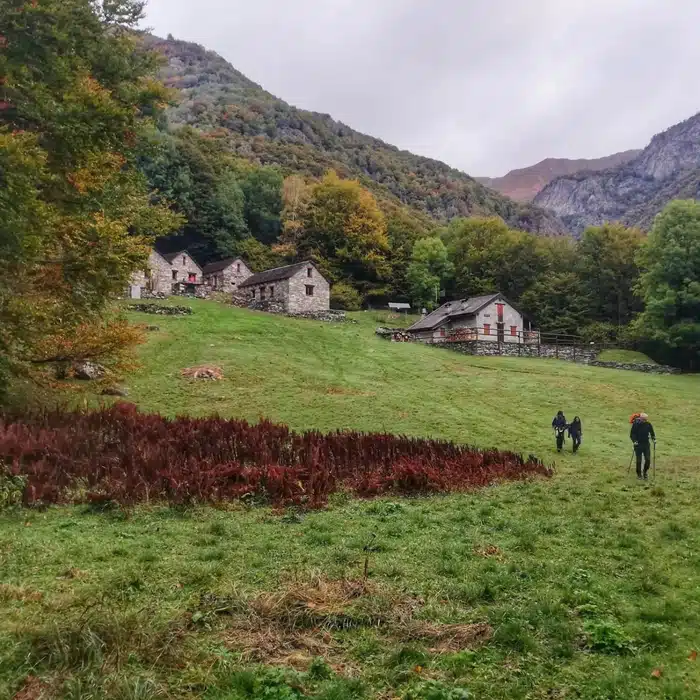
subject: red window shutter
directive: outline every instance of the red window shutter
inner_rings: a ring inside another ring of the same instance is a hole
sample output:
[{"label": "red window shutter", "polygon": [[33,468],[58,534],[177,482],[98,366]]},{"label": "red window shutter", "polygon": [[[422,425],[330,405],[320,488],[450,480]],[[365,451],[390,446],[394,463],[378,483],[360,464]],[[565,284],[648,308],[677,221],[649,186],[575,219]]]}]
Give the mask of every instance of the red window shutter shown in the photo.
[{"label": "red window shutter", "polygon": [[516,336],[517,334],[517,326],[510,326],[511,336]]},{"label": "red window shutter", "polygon": [[496,305],[497,307],[497,311],[498,321],[501,322],[503,321],[504,311],[504,304],[501,303]]},{"label": "red window shutter", "polygon": [[490,335],[490,324],[484,324],[484,335]]}]

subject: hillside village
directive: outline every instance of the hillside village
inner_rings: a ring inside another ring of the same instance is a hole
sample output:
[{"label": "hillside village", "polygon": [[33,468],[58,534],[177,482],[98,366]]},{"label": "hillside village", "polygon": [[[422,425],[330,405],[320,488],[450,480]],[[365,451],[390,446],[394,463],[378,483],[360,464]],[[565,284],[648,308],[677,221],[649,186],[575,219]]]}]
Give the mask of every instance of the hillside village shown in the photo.
[{"label": "hillside village", "polygon": [[[443,3],[298,3],[193,3],[182,0],[21,0],[0,3],[0,412],[0,700],[698,700],[700,684],[700,445],[700,114],[654,137],[644,150],[605,155],[637,144],[691,105],[693,59],[700,56],[692,13],[655,1],[634,17],[598,3]],[[527,158],[540,163],[483,184],[457,168],[361,133],[327,114],[299,109],[276,97],[204,46],[146,32],[159,7],[159,27],[208,39],[282,93],[329,103],[406,142],[489,172],[505,171]],[[564,143],[595,159],[548,159]],[[517,202],[486,184],[530,201]]]},{"label": "hillside village", "polygon": [[129,288],[129,296],[134,299],[189,294],[198,297],[204,297],[213,292],[231,295],[249,302],[253,307],[265,310],[277,310],[292,314],[310,314],[329,311],[330,307],[330,286],[313,262],[306,261],[254,273],[241,258],[230,258],[201,267],[187,251],[172,253],[161,253],[154,248],[149,255],[148,268],[132,276]]}]

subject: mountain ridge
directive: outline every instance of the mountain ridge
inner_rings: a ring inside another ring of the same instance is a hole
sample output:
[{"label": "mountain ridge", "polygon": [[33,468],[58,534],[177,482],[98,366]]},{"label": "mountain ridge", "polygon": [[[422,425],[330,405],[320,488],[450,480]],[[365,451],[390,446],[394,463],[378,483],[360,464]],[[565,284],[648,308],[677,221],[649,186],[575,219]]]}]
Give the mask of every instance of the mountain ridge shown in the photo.
[{"label": "mountain ridge", "polygon": [[616,167],[590,173],[582,172],[553,179],[534,199],[535,204],[553,211],[575,235],[588,226],[600,225],[608,221],[620,221],[628,225],[649,229],[656,214],[671,200],[681,198],[700,199],[700,112],[654,136],[646,147],[634,159]]},{"label": "mountain ridge", "polygon": [[484,177],[474,178],[479,182],[517,201],[524,202],[531,202],[540,191],[555,178],[584,171],[598,171],[624,164],[641,153],[641,149],[631,149],[600,158],[588,159],[546,158],[534,165],[509,171],[506,175],[494,178]]},{"label": "mountain ridge", "polygon": [[556,216],[536,206],[516,202],[484,186],[468,175],[437,160],[416,155],[373,137],[361,133],[325,114],[299,109],[276,97],[238,71],[221,56],[199,45],[169,37],[165,40],[145,33],[146,45],[162,54],[167,61],[160,74],[166,85],[179,89],[183,100],[167,113],[172,126],[190,125],[214,137],[224,139],[235,154],[262,165],[277,165],[287,174],[296,173],[318,178],[332,168],[344,177],[356,178],[374,191],[402,203],[438,222],[444,222],[459,216],[500,216],[512,227],[547,235],[563,235],[567,232]]}]

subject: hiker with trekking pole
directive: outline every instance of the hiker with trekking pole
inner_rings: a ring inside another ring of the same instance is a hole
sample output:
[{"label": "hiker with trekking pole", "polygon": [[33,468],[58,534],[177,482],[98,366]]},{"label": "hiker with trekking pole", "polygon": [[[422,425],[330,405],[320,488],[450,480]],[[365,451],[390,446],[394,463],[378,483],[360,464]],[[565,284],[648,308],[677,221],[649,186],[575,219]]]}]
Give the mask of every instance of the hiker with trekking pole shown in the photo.
[{"label": "hiker with trekking pole", "polygon": [[647,413],[642,413],[633,415],[631,421],[632,425],[630,435],[634,447],[633,457],[636,457],[636,471],[638,479],[648,480],[648,472],[652,464],[650,439],[653,443],[654,455],[654,468],[655,466],[655,453],[656,441],[655,432],[653,426],[649,421]]}]

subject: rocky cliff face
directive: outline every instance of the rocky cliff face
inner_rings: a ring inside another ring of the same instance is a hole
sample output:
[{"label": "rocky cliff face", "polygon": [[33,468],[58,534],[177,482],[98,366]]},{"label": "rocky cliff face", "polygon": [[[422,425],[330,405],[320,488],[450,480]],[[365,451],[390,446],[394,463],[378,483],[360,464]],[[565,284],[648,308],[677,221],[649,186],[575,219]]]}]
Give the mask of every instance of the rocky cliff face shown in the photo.
[{"label": "rocky cliff face", "polygon": [[654,137],[648,146],[637,156],[623,165],[592,173],[581,173],[557,178],[547,185],[535,198],[534,203],[555,212],[574,233],[579,233],[589,225],[599,225],[608,221],[618,221],[645,228],[651,227],[654,217],[670,200],[678,198],[700,198],[700,113]]},{"label": "rocky cliff face", "polygon": [[557,177],[573,174],[584,171],[596,171],[614,167],[628,162],[640,154],[642,150],[629,150],[598,159],[578,159],[548,158],[530,167],[513,170],[504,176],[496,178],[475,178],[480,182],[517,201],[529,202],[550,182]]}]

